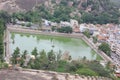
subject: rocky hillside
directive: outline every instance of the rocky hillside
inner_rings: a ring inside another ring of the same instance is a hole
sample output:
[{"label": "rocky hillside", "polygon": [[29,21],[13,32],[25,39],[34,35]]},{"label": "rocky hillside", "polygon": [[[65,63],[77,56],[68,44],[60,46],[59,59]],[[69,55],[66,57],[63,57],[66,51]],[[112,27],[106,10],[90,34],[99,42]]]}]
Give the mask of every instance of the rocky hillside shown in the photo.
[{"label": "rocky hillside", "polygon": [[[0,10],[4,10],[11,13],[19,11],[31,11],[31,13],[23,14],[22,13],[22,17],[24,14],[26,17],[27,18],[23,20],[27,20],[28,18],[29,17],[30,19],[28,20],[28,21],[32,21],[30,20],[31,19],[35,19],[34,21],[36,22],[37,21],[35,20],[39,21],[40,17],[41,18],[49,20],[55,22],[65,21],[69,21],[71,19],[75,19],[79,21],[79,23],[96,23],[100,24],[113,23],[119,23],[118,17],[119,19],[120,14],[117,7],[113,5],[110,1],[111,0],[0,0]],[[36,17],[35,18],[31,18],[30,17],[30,16],[32,17]],[[36,19],[36,18],[38,18],[39,16],[39,19]]]},{"label": "rocky hillside", "polygon": [[3,10],[9,12],[14,12],[27,10],[31,10],[36,4],[36,2],[39,4],[40,3],[44,1],[45,0],[35,0],[37,1],[34,0],[0,0],[0,10]]},{"label": "rocky hillside", "polygon": [[39,4],[44,3],[45,0],[17,0],[15,1],[16,3],[21,9],[30,10],[36,5]]},{"label": "rocky hillside", "polygon": [[16,10],[14,11],[22,9],[22,10],[26,9],[24,10],[30,10],[35,6],[39,4],[45,4],[47,6],[52,6],[57,4],[59,5],[61,4],[75,7],[79,9],[85,10],[88,11],[96,11],[94,10],[100,11],[109,10],[111,7],[109,0],[0,0],[0,8],[1,10],[5,10],[8,11],[6,10],[11,11],[12,9],[12,11]]},{"label": "rocky hillside", "polygon": [[9,12],[13,12],[22,11],[22,9],[16,4],[14,0],[0,0],[0,10],[3,10]]}]

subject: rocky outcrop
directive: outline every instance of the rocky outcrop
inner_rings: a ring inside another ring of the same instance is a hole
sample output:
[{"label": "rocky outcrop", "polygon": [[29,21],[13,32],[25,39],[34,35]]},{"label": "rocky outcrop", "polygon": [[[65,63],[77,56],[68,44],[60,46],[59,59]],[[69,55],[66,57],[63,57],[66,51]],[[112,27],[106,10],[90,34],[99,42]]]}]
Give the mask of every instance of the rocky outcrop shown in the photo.
[{"label": "rocky outcrop", "polygon": [[17,0],[15,1],[18,6],[22,9],[24,9],[28,11],[29,10],[30,10],[35,6],[39,4],[44,2],[45,1],[47,0]]},{"label": "rocky outcrop", "polygon": [[104,77],[96,76],[90,76],[92,77],[88,76],[80,75],[80,76],[76,74],[77,75],[72,75],[68,73],[59,73],[51,71],[36,70],[28,69],[23,69],[22,71],[10,70],[1,70],[0,73],[0,80],[112,80],[112,79]]},{"label": "rocky outcrop", "polygon": [[45,1],[43,0],[0,0],[0,10],[3,10],[11,13],[21,11],[31,10],[34,6],[43,2]]},{"label": "rocky outcrop", "polygon": [[6,11],[10,13],[21,11],[24,11],[21,9],[20,8],[18,5],[17,6],[14,0],[0,0],[0,10],[2,10]]},{"label": "rocky outcrop", "polygon": [[[22,11],[20,10],[24,11],[28,11],[32,9],[37,5],[41,4],[45,4],[45,7],[49,8],[50,7],[54,5],[58,5],[57,6],[61,3],[61,0],[55,0],[54,4],[53,2],[52,4],[52,0],[0,0],[0,10],[4,10],[10,12]],[[70,1],[72,0],[67,0],[67,3],[69,7],[73,7],[73,6],[77,8],[75,9],[81,10],[81,9],[86,11],[87,12],[97,11],[96,12],[110,10],[110,5],[111,7],[109,0],[76,0]],[[98,6],[98,9],[96,9],[96,6]]]}]

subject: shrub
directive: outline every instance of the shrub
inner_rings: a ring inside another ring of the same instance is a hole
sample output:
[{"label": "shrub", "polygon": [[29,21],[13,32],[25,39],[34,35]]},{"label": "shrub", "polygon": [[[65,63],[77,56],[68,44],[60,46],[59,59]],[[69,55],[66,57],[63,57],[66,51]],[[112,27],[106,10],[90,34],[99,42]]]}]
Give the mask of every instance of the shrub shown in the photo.
[{"label": "shrub", "polygon": [[104,42],[105,43],[103,43],[99,46],[99,50],[103,51],[104,52],[109,56],[110,56],[111,49],[110,48],[109,44]]},{"label": "shrub", "polygon": [[75,72],[78,74],[88,76],[97,76],[97,75],[93,70],[86,68],[81,68],[83,69],[79,69]]}]

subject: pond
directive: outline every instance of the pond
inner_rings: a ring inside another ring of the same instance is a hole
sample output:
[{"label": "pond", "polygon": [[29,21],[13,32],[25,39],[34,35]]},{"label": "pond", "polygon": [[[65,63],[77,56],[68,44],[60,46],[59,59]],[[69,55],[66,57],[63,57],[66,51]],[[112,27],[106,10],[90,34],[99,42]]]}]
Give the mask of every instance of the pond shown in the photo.
[{"label": "pond", "polygon": [[67,51],[72,57],[72,59],[76,59],[85,57],[90,60],[101,60],[101,57],[97,54],[81,39],[76,38],[60,37],[53,36],[43,35],[38,35],[18,33],[13,33],[13,31],[10,35],[10,42],[11,40],[10,47],[12,53],[13,53],[15,48],[18,47],[19,47],[19,48],[21,52],[22,53],[25,49],[26,51],[27,49],[28,53],[31,53],[34,48],[36,47],[38,51],[46,50],[44,51],[48,52],[53,49],[56,53],[60,51],[62,52],[60,53],[63,53]]}]

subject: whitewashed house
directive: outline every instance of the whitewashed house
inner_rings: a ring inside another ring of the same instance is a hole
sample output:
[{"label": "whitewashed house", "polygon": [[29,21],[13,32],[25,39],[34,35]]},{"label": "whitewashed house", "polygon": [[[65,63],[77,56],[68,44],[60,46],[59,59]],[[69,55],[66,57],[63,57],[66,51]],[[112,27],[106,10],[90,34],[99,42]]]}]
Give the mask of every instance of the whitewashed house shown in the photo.
[{"label": "whitewashed house", "polygon": [[79,24],[77,20],[71,19],[70,18],[70,23],[72,28],[79,27]]},{"label": "whitewashed house", "polygon": [[83,32],[89,28],[84,24],[80,24],[80,28],[79,26],[80,32]]},{"label": "whitewashed house", "polygon": [[70,22],[64,21],[60,21],[60,26],[63,27],[70,26],[71,28],[71,26]]}]

